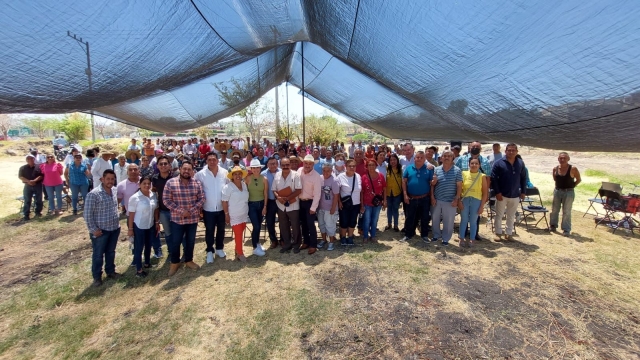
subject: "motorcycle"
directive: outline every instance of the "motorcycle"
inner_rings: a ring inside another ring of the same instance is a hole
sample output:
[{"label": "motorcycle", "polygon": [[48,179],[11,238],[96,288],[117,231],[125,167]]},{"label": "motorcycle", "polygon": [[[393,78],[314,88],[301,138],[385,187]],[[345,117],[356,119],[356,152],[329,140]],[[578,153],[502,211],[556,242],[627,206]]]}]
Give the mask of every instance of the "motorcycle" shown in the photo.
[{"label": "motorcycle", "polygon": [[70,148],[66,148],[66,149],[61,145],[54,145],[54,154],[58,162],[59,161],[64,161],[64,160],[69,153],[70,152]]}]

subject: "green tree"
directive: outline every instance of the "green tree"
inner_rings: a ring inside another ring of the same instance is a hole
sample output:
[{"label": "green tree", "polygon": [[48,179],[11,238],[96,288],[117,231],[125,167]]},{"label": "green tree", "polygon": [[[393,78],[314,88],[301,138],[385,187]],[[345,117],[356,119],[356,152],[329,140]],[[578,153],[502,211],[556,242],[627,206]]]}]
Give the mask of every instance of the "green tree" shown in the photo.
[{"label": "green tree", "polygon": [[315,142],[319,144],[326,145],[345,136],[341,128],[343,127],[338,126],[338,119],[330,115],[326,115],[318,116],[314,114],[311,114],[306,117],[306,138],[307,142]]},{"label": "green tree", "polygon": [[65,115],[61,121],[57,123],[56,129],[60,132],[64,132],[70,142],[75,143],[86,138],[90,131],[90,122],[86,114],[79,113],[78,112]]},{"label": "green tree", "polygon": [[353,139],[351,140],[358,142],[356,141],[361,141],[367,143],[372,139],[372,135],[371,137],[370,134],[364,133],[359,133],[361,134],[357,134],[351,138]]},{"label": "green tree", "polygon": [[217,131],[213,129],[208,126],[202,126],[195,129],[194,132],[198,138],[207,140],[217,134]]},{"label": "green tree", "polygon": [[[221,104],[229,109],[236,108],[245,104],[253,98],[259,95],[259,87],[257,81],[248,81],[243,83],[235,78],[231,78],[229,87],[223,83],[214,83],[213,86],[218,90]],[[263,130],[270,125],[275,116],[268,104],[262,98],[258,98],[255,102],[249,104],[237,112],[234,116],[241,118],[248,131],[254,139],[259,139]]]},{"label": "green tree", "polygon": [[39,117],[33,117],[23,120],[23,124],[27,127],[37,136],[41,139],[45,137],[46,130],[51,130],[55,129],[57,125],[55,120],[43,118],[38,116]]}]

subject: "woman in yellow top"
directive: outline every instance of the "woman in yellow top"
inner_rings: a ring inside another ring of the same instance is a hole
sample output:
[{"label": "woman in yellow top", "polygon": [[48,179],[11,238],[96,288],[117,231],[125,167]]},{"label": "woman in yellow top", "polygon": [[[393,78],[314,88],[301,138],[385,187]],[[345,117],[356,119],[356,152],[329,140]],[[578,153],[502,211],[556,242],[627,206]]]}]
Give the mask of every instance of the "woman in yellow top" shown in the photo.
[{"label": "woman in yellow top", "polygon": [[[458,202],[461,216],[459,236],[460,242],[460,247],[472,247],[476,237],[478,215],[482,214],[484,206],[488,197],[488,188],[487,183],[484,179],[485,175],[479,171],[480,165],[479,160],[471,158],[469,162],[469,170],[462,172],[463,181],[462,188],[462,201]],[[470,230],[469,241],[465,240],[466,230],[468,222],[470,226]]]},{"label": "woman in yellow top", "polygon": [[397,232],[399,232],[398,224],[399,212],[399,207],[403,197],[402,194],[402,186],[401,188],[403,174],[401,165],[398,156],[393,152],[389,157],[389,162],[386,174],[386,178],[387,214],[388,224],[385,228],[385,231],[392,228],[392,220],[393,222],[393,229]]}]

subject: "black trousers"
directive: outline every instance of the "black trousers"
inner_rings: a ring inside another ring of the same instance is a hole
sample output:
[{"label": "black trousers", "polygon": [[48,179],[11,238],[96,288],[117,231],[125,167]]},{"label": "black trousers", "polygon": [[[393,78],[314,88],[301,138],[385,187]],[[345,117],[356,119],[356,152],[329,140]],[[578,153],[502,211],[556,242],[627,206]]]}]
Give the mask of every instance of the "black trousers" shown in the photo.
[{"label": "black trousers", "polygon": [[25,184],[23,191],[24,204],[23,211],[23,216],[28,217],[30,213],[33,199],[35,194],[35,214],[41,214],[43,207],[43,202],[42,198],[43,194],[43,187],[41,183],[33,186]]},{"label": "black trousers", "polygon": [[311,215],[310,212],[313,200],[300,200],[300,212],[299,216],[302,229],[302,233],[303,243],[308,245],[311,248],[317,248],[317,230],[315,226],[315,215]]},{"label": "black trousers", "polygon": [[273,243],[277,243],[277,237],[275,228],[276,216],[278,210],[276,200],[272,200],[268,199],[267,202],[266,225],[270,240]]}]

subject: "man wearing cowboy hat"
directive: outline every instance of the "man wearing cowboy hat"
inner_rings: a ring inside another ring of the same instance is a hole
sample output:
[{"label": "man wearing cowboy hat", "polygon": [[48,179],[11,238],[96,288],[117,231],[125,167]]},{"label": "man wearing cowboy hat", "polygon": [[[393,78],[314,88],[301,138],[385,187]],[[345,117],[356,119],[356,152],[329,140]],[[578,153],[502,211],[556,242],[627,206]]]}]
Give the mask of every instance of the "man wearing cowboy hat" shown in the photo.
[{"label": "man wearing cowboy hat", "polygon": [[308,254],[312,254],[316,252],[317,248],[317,231],[315,225],[315,217],[317,208],[320,200],[321,192],[324,181],[321,175],[314,170],[315,160],[313,155],[306,155],[303,161],[303,167],[298,170],[298,174],[300,178],[302,189],[299,199],[300,205],[300,211],[299,216],[302,227],[303,244],[300,249],[308,249]]},{"label": "man wearing cowboy hat", "polygon": [[227,177],[228,173],[227,170],[220,167],[217,154],[211,151],[206,154],[206,167],[195,174],[195,179],[201,183],[205,196],[205,202],[203,206],[203,219],[206,230],[205,234],[206,250],[207,256],[206,263],[214,263],[214,249],[216,255],[221,258],[225,258],[224,246],[225,216],[222,205],[222,189],[229,181]]},{"label": "man wearing cowboy hat", "polygon": [[100,154],[101,157],[95,160],[93,166],[92,164],[91,172],[93,179],[93,187],[96,188],[102,184],[101,179],[105,170],[110,169],[108,170],[113,170],[112,165],[110,159],[114,152],[106,150],[108,151],[102,151]]}]

